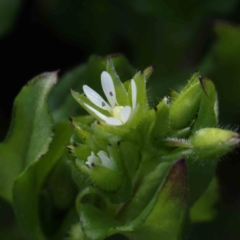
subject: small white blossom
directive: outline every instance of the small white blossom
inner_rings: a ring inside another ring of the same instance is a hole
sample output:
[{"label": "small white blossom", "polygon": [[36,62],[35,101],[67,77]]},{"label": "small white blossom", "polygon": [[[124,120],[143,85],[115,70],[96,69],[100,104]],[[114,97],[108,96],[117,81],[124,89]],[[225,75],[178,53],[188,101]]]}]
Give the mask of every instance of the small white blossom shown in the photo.
[{"label": "small white blossom", "polygon": [[97,156],[95,155],[93,151],[92,151],[90,156],[87,159],[86,165],[90,166],[88,167],[90,168],[95,166],[96,165],[101,165],[108,168],[113,169],[116,167],[115,164],[114,160],[110,158],[106,152],[101,150],[97,154]]},{"label": "small white blossom", "polygon": [[112,78],[108,72],[104,71],[103,71],[101,75],[101,83],[103,91],[107,99],[107,101],[106,101],[96,92],[88,86],[86,85],[83,86],[83,90],[88,99],[95,105],[100,108],[109,112],[111,116],[110,117],[100,112],[96,109],[88,104],[84,103],[85,107],[88,109],[101,119],[101,120],[106,122],[107,124],[117,126],[125,124],[128,121],[133,110],[136,106],[137,94],[137,90],[135,81],[132,78],[131,83],[132,106],[120,106],[118,103],[115,89],[114,84]]}]

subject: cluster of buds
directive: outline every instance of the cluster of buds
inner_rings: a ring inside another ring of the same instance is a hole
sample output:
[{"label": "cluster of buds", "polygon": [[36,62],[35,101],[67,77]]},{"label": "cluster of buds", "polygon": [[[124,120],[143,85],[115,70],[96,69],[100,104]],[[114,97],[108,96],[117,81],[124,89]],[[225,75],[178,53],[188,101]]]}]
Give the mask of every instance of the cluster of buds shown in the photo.
[{"label": "cluster of buds", "polygon": [[[208,79],[201,77],[198,72],[194,74],[180,93],[170,90],[170,94],[162,99],[156,107],[150,109],[147,98],[146,83],[154,68],[153,66],[138,72],[129,80],[122,82],[116,72],[112,61],[108,59],[106,71],[101,74],[101,82],[104,98],[87,85],[83,85],[83,95],[72,90],[72,96],[91,116],[73,118],[69,119],[73,128],[72,144],[68,148],[78,172],[81,176],[81,185],[84,189],[80,192],[77,205],[83,230],[89,239],[103,239],[107,236],[117,232],[132,234],[138,229],[140,224],[147,223],[157,205],[157,200],[153,203],[154,196],[158,193],[160,194],[159,185],[172,186],[178,182],[183,182],[180,190],[173,187],[177,192],[184,193],[185,205],[192,205],[201,195],[213,177],[217,160],[239,144],[239,135],[231,131],[218,129],[217,97],[214,84]],[[162,234],[158,232],[152,235],[152,239],[157,239]],[[138,234],[139,239],[144,239],[144,233],[143,229]],[[96,202],[100,197],[104,203],[100,204],[100,200]],[[89,221],[94,215],[95,220]],[[90,200],[86,204],[86,198]],[[86,197],[92,195],[91,199]]]}]

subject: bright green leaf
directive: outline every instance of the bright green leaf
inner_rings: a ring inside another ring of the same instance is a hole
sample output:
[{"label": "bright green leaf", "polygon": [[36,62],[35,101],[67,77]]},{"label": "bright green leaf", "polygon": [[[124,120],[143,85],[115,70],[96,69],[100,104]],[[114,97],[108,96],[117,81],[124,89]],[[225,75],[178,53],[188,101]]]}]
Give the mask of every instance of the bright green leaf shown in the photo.
[{"label": "bright green leaf", "polygon": [[160,239],[163,240],[173,240],[182,239],[181,237],[182,227],[184,223],[188,207],[188,173],[186,164],[183,158],[174,163],[163,185],[161,183],[154,196],[148,205],[136,219],[129,223],[125,226],[121,227],[117,227],[116,230],[120,231],[132,239],[136,239],[143,240],[147,239],[156,240]]},{"label": "bright green leaf", "polygon": [[41,227],[41,223],[39,217],[39,195],[42,187],[46,178],[52,169],[55,165],[66,153],[65,145],[68,145],[71,134],[70,128],[68,123],[64,122],[57,125],[55,129],[55,135],[51,144],[48,152],[44,155],[37,161],[32,162],[20,176],[16,180],[14,185],[13,194],[13,200],[15,212],[17,217],[23,228],[28,234],[30,239],[39,240],[47,239],[46,238],[43,233]]},{"label": "bright green leaf", "polygon": [[51,88],[56,82],[56,73],[45,73],[38,76],[31,81],[24,87],[16,98],[14,103],[13,116],[9,133],[5,141],[0,146],[0,195],[11,202],[12,196],[12,190],[13,182],[22,171],[30,164],[36,161],[44,154],[48,151],[49,145],[52,140],[52,129],[53,127],[52,118],[49,112],[47,104],[47,97]]}]

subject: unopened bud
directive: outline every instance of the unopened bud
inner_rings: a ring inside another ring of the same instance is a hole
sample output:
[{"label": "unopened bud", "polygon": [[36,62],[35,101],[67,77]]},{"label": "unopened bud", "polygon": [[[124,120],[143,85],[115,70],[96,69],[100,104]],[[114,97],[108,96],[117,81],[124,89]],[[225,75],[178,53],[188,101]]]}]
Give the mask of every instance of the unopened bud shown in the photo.
[{"label": "unopened bud", "polygon": [[193,150],[199,159],[206,160],[216,159],[219,158],[227,153],[233,149],[240,141],[239,134],[235,133],[231,131],[218,129],[216,128],[207,128],[199,130],[195,133],[191,139],[191,142],[193,146]]},{"label": "unopened bud", "polygon": [[148,67],[149,68],[144,69],[144,75],[147,80],[151,75],[156,67],[155,65],[152,65]]},{"label": "unopened bud", "polygon": [[198,109],[200,104],[202,90],[199,81],[198,83],[194,85],[189,87],[186,91],[182,92],[172,104],[170,108],[170,121],[171,127],[174,131],[175,130],[181,129],[187,127],[188,125],[194,117]]}]

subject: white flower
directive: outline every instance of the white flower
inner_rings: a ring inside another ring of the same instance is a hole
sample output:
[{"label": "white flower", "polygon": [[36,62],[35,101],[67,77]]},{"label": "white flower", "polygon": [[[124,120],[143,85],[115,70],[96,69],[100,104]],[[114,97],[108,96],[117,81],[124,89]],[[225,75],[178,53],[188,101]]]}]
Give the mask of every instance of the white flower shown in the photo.
[{"label": "white flower", "polygon": [[101,165],[108,168],[113,169],[115,169],[115,161],[114,163],[113,159],[109,158],[108,154],[104,151],[103,152],[102,150],[97,153],[97,156],[95,155],[93,151],[92,151],[90,156],[87,159],[86,165],[90,166],[88,167],[90,168],[94,167],[96,165]]},{"label": "white flower", "polygon": [[120,106],[118,103],[114,84],[112,78],[108,72],[103,71],[101,75],[101,84],[105,95],[108,101],[106,101],[96,92],[88,86],[86,85],[83,86],[83,90],[87,98],[95,105],[99,108],[106,111],[110,113],[110,116],[104,114],[99,111],[86,103],[84,103],[85,107],[96,115],[100,119],[110,125],[118,126],[126,123],[129,119],[132,112],[136,106],[137,96],[137,89],[135,81],[132,78],[131,83],[131,90],[132,102],[132,106]]}]

